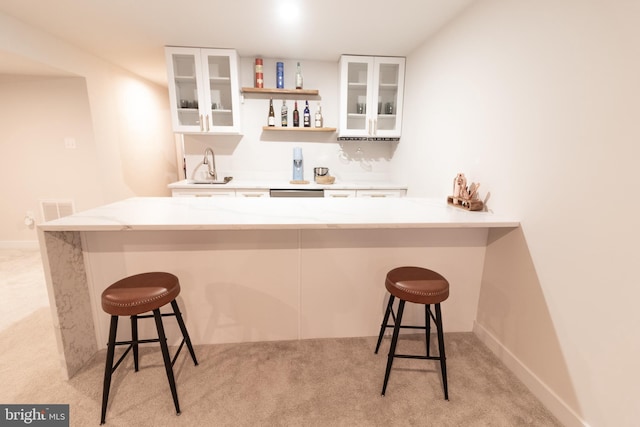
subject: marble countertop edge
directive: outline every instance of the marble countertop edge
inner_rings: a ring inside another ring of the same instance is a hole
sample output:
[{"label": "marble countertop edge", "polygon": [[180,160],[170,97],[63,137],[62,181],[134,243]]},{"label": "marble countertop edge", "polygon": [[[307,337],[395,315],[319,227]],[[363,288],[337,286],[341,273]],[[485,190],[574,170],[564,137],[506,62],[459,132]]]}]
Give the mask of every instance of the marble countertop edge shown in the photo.
[{"label": "marble countertop edge", "polygon": [[471,212],[447,205],[446,201],[423,198],[355,198],[336,199],[292,198],[259,198],[253,199],[239,198],[203,198],[135,197],[77,213],[73,215],[37,225],[41,231],[114,231],[247,230],[304,229],[460,228],[482,228],[519,227],[519,220],[486,212]]}]

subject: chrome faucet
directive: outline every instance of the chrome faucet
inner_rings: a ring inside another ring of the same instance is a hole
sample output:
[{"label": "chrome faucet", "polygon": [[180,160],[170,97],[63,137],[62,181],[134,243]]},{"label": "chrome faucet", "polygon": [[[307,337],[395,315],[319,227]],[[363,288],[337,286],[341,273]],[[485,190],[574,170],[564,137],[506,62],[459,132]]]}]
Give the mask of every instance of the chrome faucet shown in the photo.
[{"label": "chrome faucet", "polygon": [[[209,178],[213,180],[217,180],[217,174],[215,164],[215,155],[212,149],[208,147],[205,151],[203,162],[204,165],[207,165],[208,169],[208,174]],[[209,161],[209,153],[211,157],[211,161]]]}]

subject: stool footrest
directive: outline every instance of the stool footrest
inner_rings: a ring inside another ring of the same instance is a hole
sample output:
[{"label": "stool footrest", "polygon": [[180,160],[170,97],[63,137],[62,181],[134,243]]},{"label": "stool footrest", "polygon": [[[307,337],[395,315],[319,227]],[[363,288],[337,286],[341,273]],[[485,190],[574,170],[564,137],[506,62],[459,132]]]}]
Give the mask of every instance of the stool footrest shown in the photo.
[{"label": "stool footrest", "polygon": [[[400,328],[413,329],[419,329],[424,330],[428,328],[425,326],[418,326],[406,325],[408,326],[401,325]],[[387,324],[386,323],[385,328],[392,328],[396,325],[392,324]]]},{"label": "stool footrest", "polygon": [[[152,314],[144,314],[140,315],[134,315],[138,318],[154,318],[154,315]],[[174,313],[161,313],[161,316],[164,317],[172,316],[174,317],[177,315]]]},{"label": "stool footrest", "polygon": [[395,358],[402,358],[413,359],[434,360],[441,360],[441,356],[428,356],[412,355],[396,354],[392,356]]},{"label": "stool footrest", "polygon": [[116,342],[115,345],[131,345],[135,343],[141,344],[148,343],[154,343],[159,342],[159,339],[157,338],[153,339],[148,339],[133,341],[124,341]]}]

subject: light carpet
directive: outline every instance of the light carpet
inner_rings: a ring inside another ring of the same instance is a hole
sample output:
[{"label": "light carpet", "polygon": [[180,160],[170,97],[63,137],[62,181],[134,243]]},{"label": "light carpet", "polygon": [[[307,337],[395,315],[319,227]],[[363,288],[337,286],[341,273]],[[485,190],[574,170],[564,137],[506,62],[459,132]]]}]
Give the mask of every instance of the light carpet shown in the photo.
[{"label": "light carpet", "polygon": [[[444,401],[438,361],[395,359],[386,395],[380,396],[390,339],[385,338],[378,356],[373,353],[376,337],[329,339],[195,346],[200,365],[194,366],[185,350],[174,366],[182,414],[176,417],[158,346],[145,346],[141,352],[141,370],[135,373],[130,355],[114,374],[106,426],[462,426],[561,426],[558,422],[507,368],[471,333],[446,333],[445,338],[450,401]],[[0,329],[0,404],[70,404],[70,426],[99,425],[105,350],[98,352],[84,370],[69,381],[62,380],[49,307],[42,308],[44,284],[41,264],[36,251],[11,252],[0,252],[2,274],[0,284],[6,308],[26,300],[18,314],[4,313],[7,327]],[[404,335],[398,345],[398,353],[424,353],[424,337],[420,335]],[[432,343],[437,352],[437,340],[434,333]]]},{"label": "light carpet", "polygon": [[[560,426],[558,422],[472,333],[449,333],[445,335],[450,401],[444,401],[438,361],[396,359],[385,397],[380,396],[389,342],[385,339],[379,355],[373,354],[376,337],[308,340],[195,346],[200,365],[194,366],[186,352],[180,355],[175,368],[182,415],[176,416],[160,354],[155,346],[145,347],[141,355],[141,369],[135,374],[130,355],[114,374],[107,416],[108,426],[484,426]],[[99,425],[105,352],[100,350],[83,371],[69,381],[61,379],[50,313],[45,307],[0,333],[2,387],[0,391],[0,403],[46,404],[59,403],[70,404],[71,426]],[[419,353],[424,350],[424,338],[418,335],[402,337],[398,351]]]}]

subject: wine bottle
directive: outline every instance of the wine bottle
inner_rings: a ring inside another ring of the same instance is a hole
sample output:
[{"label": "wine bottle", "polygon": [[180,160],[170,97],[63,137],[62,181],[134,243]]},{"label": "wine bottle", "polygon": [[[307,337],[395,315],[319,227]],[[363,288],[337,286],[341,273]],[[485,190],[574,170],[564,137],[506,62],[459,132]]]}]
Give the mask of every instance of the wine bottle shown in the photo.
[{"label": "wine bottle", "polygon": [[318,101],[317,110],[315,114],[315,127],[318,128],[322,128],[323,126],[323,120],[320,103]]},{"label": "wine bottle", "polygon": [[294,102],[293,121],[293,127],[299,127],[299,114],[298,110],[297,101]]},{"label": "wine bottle", "polygon": [[281,126],[283,127],[287,127],[288,125],[288,108],[285,102],[285,100],[282,101],[281,114]]},{"label": "wine bottle", "polygon": [[310,112],[309,108],[308,101],[305,101],[305,107],[303,113],[303,123],[304,127],[309,127],[311,126],[310,119]]},{"label": "wine bottle", "polygon": [[274,111],[272,97],[270,100],[268,118],[268,126],[272,127],[275,126],[275,115]]},{"label": "wine bottle", "polygon": [[295,83],[296,89],[302,89],[303,87],[303,79],[300,62],[297,62],[297,66],[295,78]]}]

